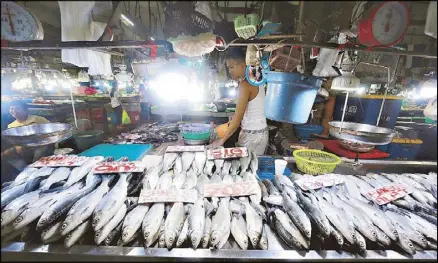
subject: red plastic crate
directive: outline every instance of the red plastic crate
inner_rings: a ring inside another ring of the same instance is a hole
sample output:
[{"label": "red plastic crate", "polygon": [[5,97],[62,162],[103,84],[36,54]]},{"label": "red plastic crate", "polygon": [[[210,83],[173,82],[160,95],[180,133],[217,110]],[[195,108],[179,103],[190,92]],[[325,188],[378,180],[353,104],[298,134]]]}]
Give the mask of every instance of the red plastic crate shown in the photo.
[{"label": "red plastic crate", "polygon": [[127,111],[129,118],[130,116],[131,124],[136,124],[140,119],[140,112],[136,111]]},{"label": "red plastic crate", "polygon": [[104,108],[92,108],[91,111],[91,120],[94,121],[98,121],[103,122],[105,117],[105,113]]}]

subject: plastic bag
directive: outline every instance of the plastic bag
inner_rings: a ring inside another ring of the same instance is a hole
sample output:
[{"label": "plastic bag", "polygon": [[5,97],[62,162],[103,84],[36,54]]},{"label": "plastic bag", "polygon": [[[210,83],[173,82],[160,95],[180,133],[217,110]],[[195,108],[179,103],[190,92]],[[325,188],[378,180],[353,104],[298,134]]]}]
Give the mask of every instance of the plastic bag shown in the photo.
[{"label": "plastic bag", "polygon": [[131,124],[131,120],[127,112],[125,111],[127,110],[123,110],[122,117],[122,124],[125,125]]},{"label": "plastic bag", "polygon": [[424,116],[436,121],[437,119],[437,96],[430,101],[424,110]]},{"label": "plastic bag", "polygon": [[176,38],[169,38],[168,41],[172,43],[174,52],[181,55],[189,57],[194,57],[203,55],[209,53],[213,51],[216,45],[216,35],[209,33],[204,33],[197,36],[190,36],[180,35]]}]

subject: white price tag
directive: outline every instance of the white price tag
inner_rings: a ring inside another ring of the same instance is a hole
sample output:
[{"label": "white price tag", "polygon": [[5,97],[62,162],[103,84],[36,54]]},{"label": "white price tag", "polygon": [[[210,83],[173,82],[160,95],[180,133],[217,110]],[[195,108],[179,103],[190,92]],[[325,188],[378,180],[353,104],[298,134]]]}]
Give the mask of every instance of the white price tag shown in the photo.
[{"label": "white price tag", "polygon": [[173,189],[163,189],[147,190],[143,189],[140,194],[138,202],[139,204],[144,203],[149,203],[172,202],[178,202],[193,203],[197,200],[198,196],[197,190],[181,189],[177,190]]},{"label": "white price tag", "polygon": [[147,166],[143,163],[138,161],[133,161],[129,162],[103,162],[96,165],[93,169],[93,173],[97,174],[118,173],[136,173],[136,172],[140,173],[145,171],[146,167]]},{"label": "white price tag", "polygon": [[395,200],[403,197],[411,193],[412,193],[412,189],[401,183],[393,183],[386,186],[369,191],[368,194],[378,205],[381,205],[389,203]]},{"label": "white price tag", "polygon": [[70,155],[52,155],[54,156],[42,157],[42,158],[31,165],[33,167],[43,167],[47,166],[52,167],[63,167],[61,166],[70,167],[80,166],[83,165],[88,159],[89,158],[84,156]]},{"label": "white price tag", "polygon": [[248,155],[248,151],[246,147],[238,147],[234,148],[223,148],[207,150],[207,158],[208,160],[217,159],[223,159],[234,158],[247,157]]},{"label": "white price tag", "polygon": [[204,145],[190,146],[186,146],[172,145],[174,146],[169,146],[166,148],[166,152],[201,152],[205,150],[205,146]]},{"label": "white price tag", "polygon": [[339,175],[329,174],[325,174],[327,175],[314,176],[316,177],[302,179],[295,181],[300,187],[300,188],[304,190],[308,190],[312,189],[312,190],[321,188],[325,187],[329,187],[335,185],[344,183],[344,182],[340,177]]},{"label": "white price tag", "polygon": [[241,183],[225,184],[204,184],[204,197],[224,197],[245,196],[251,195],[257,193],[257,189],[259,186],[257,182],[239,182]]}]

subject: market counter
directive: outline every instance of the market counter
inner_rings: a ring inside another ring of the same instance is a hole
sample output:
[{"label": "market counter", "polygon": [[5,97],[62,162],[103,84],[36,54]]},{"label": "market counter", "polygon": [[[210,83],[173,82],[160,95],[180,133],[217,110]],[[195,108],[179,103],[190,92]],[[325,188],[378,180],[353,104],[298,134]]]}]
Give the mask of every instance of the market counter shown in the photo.
[{"label": "market counter", "polygon": [[156,115],[164,117],[167,116],[174,115],[179,117],[183,119],[180,121],[187,121],[192,119],[201,117],[206,118],[227,118],[234,115],[236,113],[232,112],[218,112],[204,111],[182,110],[166,109],[160,108],[162,109],[152,109],[151,112],[152,115]]}]

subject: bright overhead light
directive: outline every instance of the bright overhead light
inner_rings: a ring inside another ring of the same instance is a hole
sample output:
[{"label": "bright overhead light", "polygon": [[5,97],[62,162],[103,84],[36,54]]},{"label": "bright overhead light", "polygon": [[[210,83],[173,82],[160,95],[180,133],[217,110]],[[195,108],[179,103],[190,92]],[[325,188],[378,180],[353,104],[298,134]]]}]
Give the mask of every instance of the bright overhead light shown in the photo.
[{"label": "bright overhead light", "polygon": [[132,26],[134,26],[134,23],[123,14],[121,14],[122,21],[123,21]]},{"label": "bright overhead light", "polygon": [[153,41],[154,41],[156,40],[152,37],[149,38]]}]

